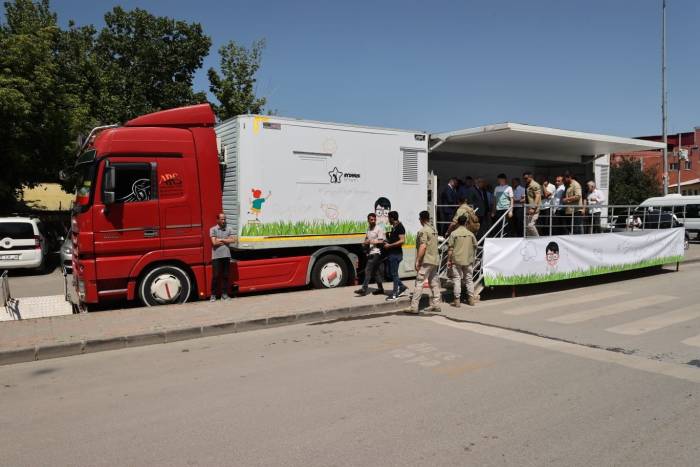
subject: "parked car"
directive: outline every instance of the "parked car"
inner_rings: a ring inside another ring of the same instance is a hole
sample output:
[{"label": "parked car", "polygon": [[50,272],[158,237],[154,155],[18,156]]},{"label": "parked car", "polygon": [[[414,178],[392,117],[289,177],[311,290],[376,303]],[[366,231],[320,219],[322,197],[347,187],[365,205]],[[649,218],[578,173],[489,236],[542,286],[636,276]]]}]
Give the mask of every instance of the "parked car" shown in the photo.
[{"label": "parked car", "polygon": [[60,253],[61,263],[63,267],[66,272],[71,273],[72,271],[72,257],[73,249],[72,238],[71,233],[68,233],[63,242],[60,248]]},{"label": "parked car", "polygon": [[[648,230],[646,229],[666,229],[676,227],[685,227],[684,224],[673,212],[660,210],[654,207],[644,207],[640,206],[630,213],[618,214],[612,216],[609,225],[611,231]],[[686,227],[684,235],[684,247],[687,251],[689,247],[689,233]]]},{"label": "parked car", "polygon": [[687,231],[693,233],[700,234],[700,196],[684,196],[677,194],[672,194],[667,196],[650,198],[642,202],[640,206],[645,207],[652,206],[663,211],[672,213],[681,220]]},{"label": "parked car", "polygon": [[0,219],[0,269],[35,269],[43,272],[47,269],[48,246],[41,222],[37,219],[25,217],[5,217]]}]

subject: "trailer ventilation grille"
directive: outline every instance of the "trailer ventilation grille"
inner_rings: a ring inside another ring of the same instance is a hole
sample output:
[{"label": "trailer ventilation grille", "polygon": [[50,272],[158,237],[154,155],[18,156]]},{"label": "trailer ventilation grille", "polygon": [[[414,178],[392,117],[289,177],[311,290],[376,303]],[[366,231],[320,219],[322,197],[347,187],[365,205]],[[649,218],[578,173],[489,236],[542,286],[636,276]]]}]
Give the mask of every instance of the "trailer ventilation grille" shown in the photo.
[{"label": "trailer ventilation grille", "polygon": [[403,149],[402,180],[405,183],[418,183],[418,151],[410,149]]},{"label": "trailer ventilation grille", "polygon": [[609,187],[609,166],[600,166],[600,179],[598,182],[598,187],[601,189],[607,190]]}]

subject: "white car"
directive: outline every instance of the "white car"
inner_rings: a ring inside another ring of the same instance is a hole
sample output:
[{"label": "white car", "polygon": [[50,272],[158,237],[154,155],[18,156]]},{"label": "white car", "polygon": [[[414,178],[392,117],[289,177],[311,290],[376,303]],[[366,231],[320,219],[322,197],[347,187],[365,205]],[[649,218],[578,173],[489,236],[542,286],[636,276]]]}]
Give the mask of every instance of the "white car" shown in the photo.
[{"label": "white car", "polygon": [[48,251],[47,241],[43,233],[41,222],[37,219],[25,217],[2,217],[0,221],[0,270],[11,269],[35,269],[43,271],[46,267]]},{"label": "white car", "polygon": [[700,235],[700,196],[695,195],[691,196],[684,196],[676,194],[671,194],[666,196],[650,198],[642,202],[639,206],[646,207],[652,206],[655,209],[659,209],[665,212],[672,212],[683,224],[687,232],[691,232]]}]

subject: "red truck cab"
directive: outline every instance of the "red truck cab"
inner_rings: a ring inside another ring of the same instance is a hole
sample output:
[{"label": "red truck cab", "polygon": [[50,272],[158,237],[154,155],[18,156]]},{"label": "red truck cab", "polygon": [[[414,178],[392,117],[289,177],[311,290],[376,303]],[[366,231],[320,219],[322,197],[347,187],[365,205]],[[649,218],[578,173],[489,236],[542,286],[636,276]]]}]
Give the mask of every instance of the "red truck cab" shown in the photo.
[{"label": "red truck cab", "polygon": [[94,304],[108,298],[139,299],[146,305],[182,303],[195,294],[200,297],[207,297],[211,271],[206,267],[211,261],[211,247],[209,231],[221,209],[221,183],[215,131],[215,117],[209,105],[203,104],[149,114],[127,122],[124,126],[106,128],[99,132],[79,156],[76,166],[80,175],[79,188],[72,220],[74,249],[73,258],[74,281],[81,304]]}]

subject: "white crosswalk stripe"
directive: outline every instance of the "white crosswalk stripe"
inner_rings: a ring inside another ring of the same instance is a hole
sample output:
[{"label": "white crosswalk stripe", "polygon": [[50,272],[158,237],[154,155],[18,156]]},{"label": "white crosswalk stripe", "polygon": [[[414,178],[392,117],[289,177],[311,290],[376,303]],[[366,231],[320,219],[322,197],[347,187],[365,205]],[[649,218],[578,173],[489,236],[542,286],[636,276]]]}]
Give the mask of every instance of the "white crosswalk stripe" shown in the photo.
[{"label": "white crosswalk stripe", "polygon": [[609,316],[641,308],[653,306],[676,299],[678,297],[663,295],[653,295],[651,296],[638,298],[633,300],[623,301],[599,307],[592,307],[582,311],[559,316],[548,319],[548,321],[563,324],[570,324],[582,322],[602,317]]},{"label": "white crosswalk stripe", "polygon": [[639,335],[667,327],[676,324],[695,319],[700,317],[700,307],[696,304],[689,306],[657,315],[633,321],[606,329],[606,331],[618,334],[629,335]]},{"label": "white crosswalk stripe", "polygon": [[682,343],[684,344],[697,347],[700,347],[700,335],[683,340]]},{"label": "white crosswalk stripe", "polygon": [[584,296],[570,297],[545,303],[541,305],[529,305],[503,312],[505,314],[514,316],[518,316],[565,307],[598,301],[617,297],[628,294],[628,292],[619,290],[605,290],[600,292],[591,294]]}]

